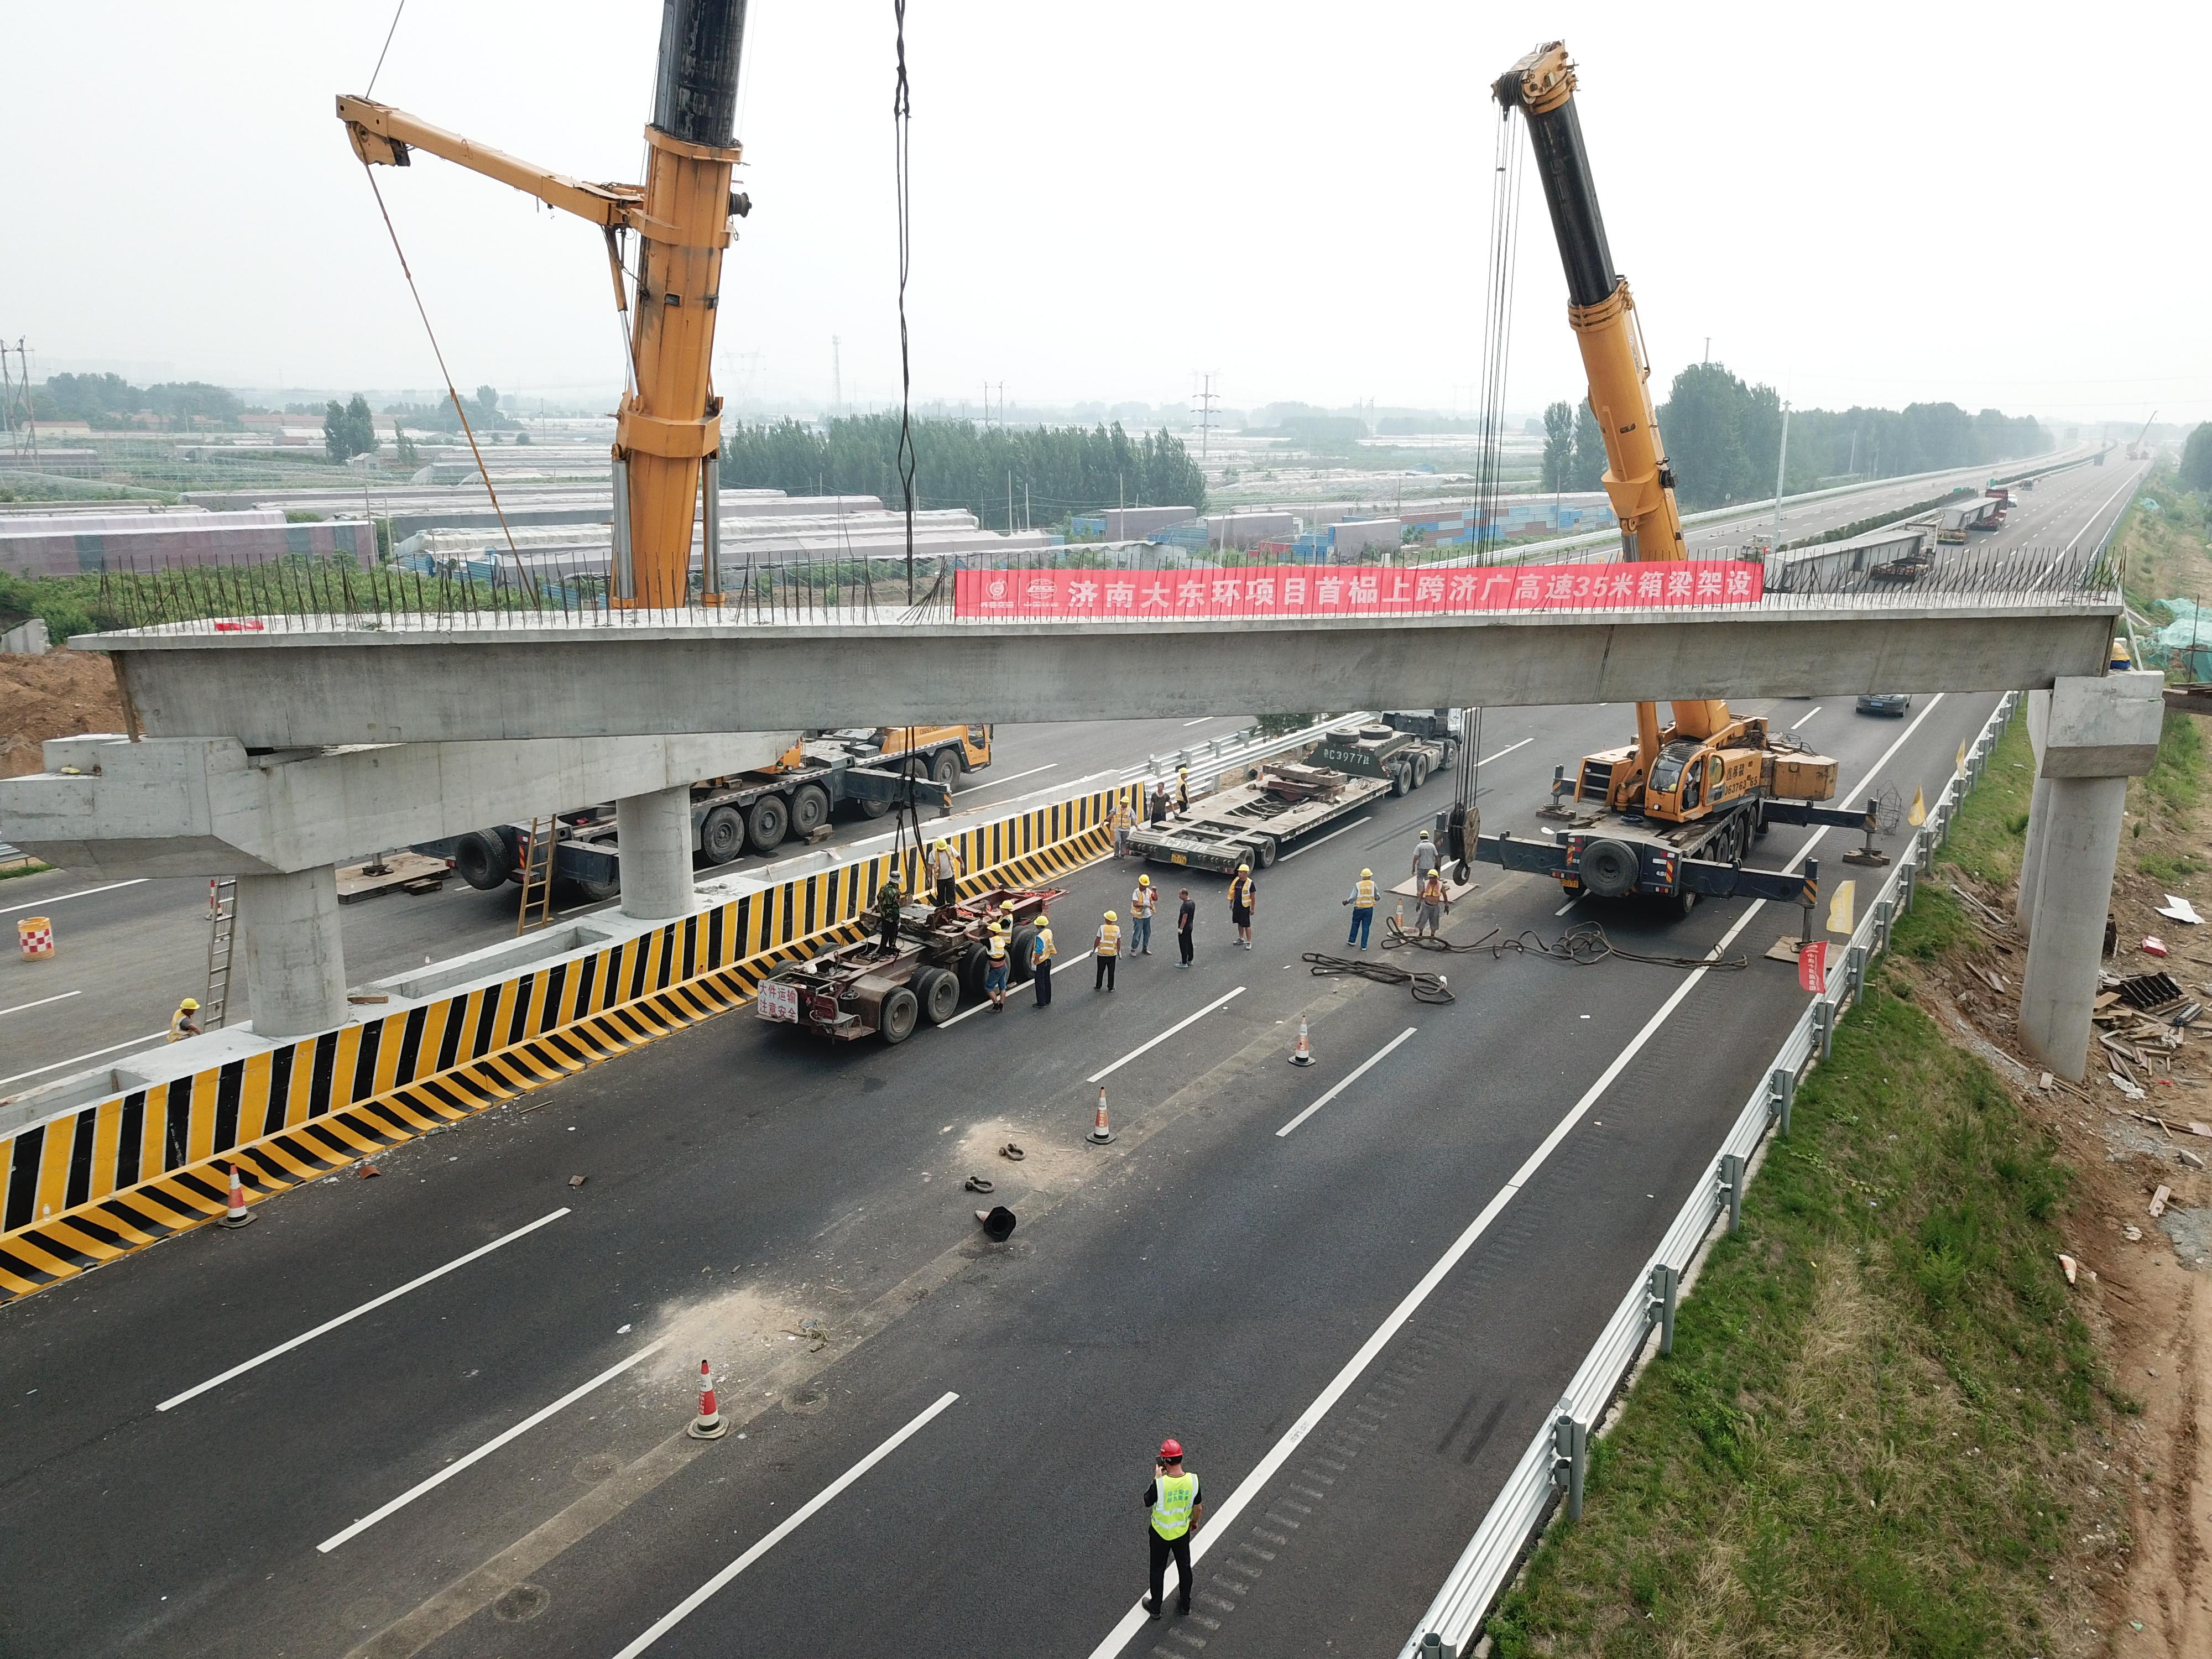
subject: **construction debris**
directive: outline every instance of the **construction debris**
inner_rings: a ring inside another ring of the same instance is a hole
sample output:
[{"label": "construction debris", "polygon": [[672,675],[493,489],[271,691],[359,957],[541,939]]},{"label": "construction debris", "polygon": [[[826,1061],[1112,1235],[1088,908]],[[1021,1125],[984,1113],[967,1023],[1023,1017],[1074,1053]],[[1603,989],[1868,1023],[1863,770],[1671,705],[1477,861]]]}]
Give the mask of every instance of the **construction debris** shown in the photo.
[{"label": "construction debris", "polygon": [[2190,925],[2202,925],[2203,919],[2185,897],[2166,894],[2165,904],[2157,908],[2156,914]]},{"label": "construction debris", "polygon": [[2160,1183],[2155,1189],[2150,1200],[2148,1212],[2152,1218],[2156,1218],[2163,1214],[2172,1194],[2169,1188]]},{"label": "construction debris", "polygon": [[[2137,1010],[2150,1011],[2182,1000],[2181,987],[2166,973],[2160,971],[2121,978],[2112,981],[2110,994]],[[2109,1006],[2106,995],[2099,995],[2094,1005],[2100,1010]]]},{"label": "construction debris", "polygon": [[2071,1255],[2062,1253],[2057,1257],[2063,1267],[2068,1282],[2070,1285],[2077,1283],[2077,1261]]}]

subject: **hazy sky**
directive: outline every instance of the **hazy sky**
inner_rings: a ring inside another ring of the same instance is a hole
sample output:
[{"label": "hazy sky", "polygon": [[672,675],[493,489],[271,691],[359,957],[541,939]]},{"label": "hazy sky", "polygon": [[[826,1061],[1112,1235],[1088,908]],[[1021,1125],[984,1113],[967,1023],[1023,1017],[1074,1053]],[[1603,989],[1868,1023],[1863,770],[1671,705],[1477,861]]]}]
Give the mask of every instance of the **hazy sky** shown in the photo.
[{"label": "hazy sky", "polygon": [[[1635,285],[1659,382],[1704,351],[1810,405],[1935,398],[2096,419],[2212,418],[2212,210],[2196,198],[2212,7],[2194,3],[1652,6],[1122,0],[1113,7],[999,0],[911,0],[908,33],[915,118],[915,259],[909,296],[917,397],[975,398],[988,378],[1013,401],[1186,400],[1209,368],[1231,407],[1286,398],[1468,407],[1475,395],[1497,117],[1486,85],[1525,49],[1563,32],[1582,67],[1581,111],[1616,260]],[[331,96],[364,88],[392,16],[391,0],[17,3],[5,8],[6,92],[0,98],[0,332],[29,338],[37,364],[262,385],[393,387],[433,384],[435,367]],[[828,400],[835,334],[850,402],[896,396],[890,0],[753,0],[738,126],[755,210],[726,264],[716,380],[723,392],[811,406]],[[652,0],[409,0],[374,95],[551,168],[604,180],[637,178],[660,7]],[[619,346],[597,233],[479,177],[424,157],[379,176],[457,379],[571,395],[619,382]],[[1525,198],[1509,401],[1520,408],[1582,391],[1555,250],[1532,181]]]}]

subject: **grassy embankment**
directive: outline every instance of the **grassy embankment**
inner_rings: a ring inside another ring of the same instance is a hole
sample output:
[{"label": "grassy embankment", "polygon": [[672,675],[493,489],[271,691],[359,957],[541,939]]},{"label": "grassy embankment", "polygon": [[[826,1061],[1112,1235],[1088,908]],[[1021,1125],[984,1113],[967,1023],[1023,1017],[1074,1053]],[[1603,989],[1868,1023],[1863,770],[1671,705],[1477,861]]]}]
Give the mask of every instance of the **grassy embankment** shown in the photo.
[{"label": "grassy embankment", "polygon": [[[1792,1139],[1776,1143],[1747,1194],[1741,1236],[1717,1245],[1680,1316],[1675,1354],[1645,1371],[1610,1435],[1593,1448],[1583,1522],[1551,1533],[1489,1625],[1497,1655],[1889,1655],[1964,1656],[2070,1653],[2098,1613],[2085,1559],[2121,1547],[2094,1484],[2097,1443],[2131,1403],[2115,1392],[2056,1259],[2072,1176],[1988,1065],[1954,1044],[1912,999],[1912,965],[1965,945],[1972,923],[1939,880],[1926,885],[1864,1000],[1840,1024],[1832,1060],[1813,1072],[1796,1097]],[[1945,860],[1997,882],[2016,869],[2029,794],[2024,722],[2016,722],[1958,823]]]}]

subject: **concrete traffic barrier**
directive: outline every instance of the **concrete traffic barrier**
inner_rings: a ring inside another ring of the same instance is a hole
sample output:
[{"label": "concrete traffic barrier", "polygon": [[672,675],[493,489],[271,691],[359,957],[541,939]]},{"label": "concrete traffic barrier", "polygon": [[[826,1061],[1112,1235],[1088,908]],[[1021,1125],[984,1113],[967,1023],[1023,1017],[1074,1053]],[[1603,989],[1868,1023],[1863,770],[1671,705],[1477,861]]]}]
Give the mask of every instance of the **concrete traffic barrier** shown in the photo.
[{"label": "concrete traffic barrier", "polygon": [[52,927],[50,920],[40,915],[18,919],[19,947],[23,961],[33,961],[52,958],[55,950]]},{"label": "concrete traffic barrier", "polygon": [[695,1439],[709,1440],[722,1437],[727,1431],[727,1425],[720,1417],[708,1360],[702,1359],[700,1364],[701,1383],[701,1401],[698,1413],[686,1430],[687,1436]]}]

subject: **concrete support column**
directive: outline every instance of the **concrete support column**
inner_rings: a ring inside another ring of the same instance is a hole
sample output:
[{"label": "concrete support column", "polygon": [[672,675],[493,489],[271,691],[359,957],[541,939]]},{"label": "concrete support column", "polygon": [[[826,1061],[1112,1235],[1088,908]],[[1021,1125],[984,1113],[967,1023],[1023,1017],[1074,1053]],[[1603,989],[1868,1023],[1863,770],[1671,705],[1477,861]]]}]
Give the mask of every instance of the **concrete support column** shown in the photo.
[{"label": "concrete support column", "polygon": [[2090,1015],[2098,988],[2103,938],[2120,840],[2127,789],[2127,778],[2050,778],[2039,787],[2046,817],[2041,833],[2045,872],[2035,897],[2030,945],[2021,993],[2020,1023],[2022,1037],[2031,1052],[2056,1073],[2076,1084],[2085,1077],[2091,1030]]},{"label": "concrete support column", "polygon": [[265,1038],[295,1038],[334,1029],[347,1018],[346,981],[333,866],[328,865],[282,874],[238,877],[239,925],[244,956],[244,976],[254,1032]]},{"label": "concrete support column", "polygon": [[688,914],[693,905],[692,836],[690,790],[688,785],[617,799],[617,838],[620,848],[621,912],[637,920],[667,920]]},{"label": "concrete support column", "polygon": [[2051,785],[2050,780],[2039,778],[2033,787],[2030,811],[2019,879],[2015,910],[2016,921],[2023,934],[2030,933],[2042,873],[2045,829],[2050,814],[2049,799]]}]

